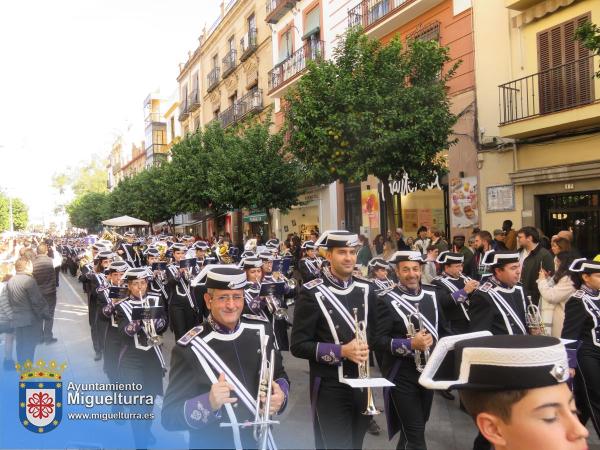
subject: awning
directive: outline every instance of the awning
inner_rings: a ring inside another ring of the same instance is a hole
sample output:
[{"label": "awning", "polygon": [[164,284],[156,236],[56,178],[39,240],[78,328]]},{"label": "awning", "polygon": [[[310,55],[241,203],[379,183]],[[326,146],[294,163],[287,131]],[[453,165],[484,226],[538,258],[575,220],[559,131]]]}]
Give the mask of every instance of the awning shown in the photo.
[{"label": "awning", "polygon": [[102,221],[103,225],[116,227],[139,226],[148,226],[149,222],[144,221],[140,219],[134,218],[126,215]]},{"label": "awning", "polygon": [[541,18],[548,14],[552,13],[562,7],[568,6],[577,0],[545,0],[545,1],[529,8],[525,10],[520,14],[512,18],[512,23],[513,27],[517,28],[532,22]]},{"label": "awning", "polygon": [[266,222],[268,219],[268,215],[264,212],[260,212],[262,213],[254,213],[243,217],[243,222],[249,223],[262,222]]}]

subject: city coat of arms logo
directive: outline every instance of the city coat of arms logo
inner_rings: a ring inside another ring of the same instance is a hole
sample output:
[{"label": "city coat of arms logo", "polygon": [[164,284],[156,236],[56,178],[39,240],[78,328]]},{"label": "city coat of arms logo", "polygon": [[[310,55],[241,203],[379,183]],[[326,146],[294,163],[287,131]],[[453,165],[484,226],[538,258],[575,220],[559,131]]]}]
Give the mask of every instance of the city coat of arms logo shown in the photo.
[{"label": "city coat of arms logo", "polygon": [[40,434],[50,432],[59,425],[62,419],[63,404],[62,393],[62,373],[66,367],[66,363],[59,366],[53,360],[47,365],[45,361],[39,360],[35,365],[28,359],[23,365],[18,364],[15,366],[19,375],[19,419],[22,425],[30,431]]}]

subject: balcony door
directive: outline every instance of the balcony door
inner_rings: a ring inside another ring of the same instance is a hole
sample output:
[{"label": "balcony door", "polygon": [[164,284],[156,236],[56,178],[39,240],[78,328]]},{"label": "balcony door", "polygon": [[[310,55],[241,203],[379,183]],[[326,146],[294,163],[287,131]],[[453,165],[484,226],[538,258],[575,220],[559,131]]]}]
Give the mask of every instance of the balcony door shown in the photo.
[{"label": "balcony door", "polygon": [[577,27],[590,20],[590,14],[588,13],[540,32],[537,36],[539,73],[538,85],[540,101],[540,113],[545,114],[589,103],[593,100],[593,63],[588,50],[583,47],[579,41],[574,40],[574,34]]}]

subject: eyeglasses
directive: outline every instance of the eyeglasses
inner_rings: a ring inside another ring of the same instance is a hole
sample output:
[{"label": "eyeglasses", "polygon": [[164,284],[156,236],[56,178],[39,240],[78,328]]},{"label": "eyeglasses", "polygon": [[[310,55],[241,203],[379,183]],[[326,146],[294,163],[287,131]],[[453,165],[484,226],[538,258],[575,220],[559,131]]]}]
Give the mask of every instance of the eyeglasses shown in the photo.
[{"label": "eyeglasses", "polygon": [[243,301],[244,297],[243,295],[222,295],[218,297],[213,297],[213,300],[220,303],[224,303],[229,300],[233,300],[235,302],[239,302]]}]

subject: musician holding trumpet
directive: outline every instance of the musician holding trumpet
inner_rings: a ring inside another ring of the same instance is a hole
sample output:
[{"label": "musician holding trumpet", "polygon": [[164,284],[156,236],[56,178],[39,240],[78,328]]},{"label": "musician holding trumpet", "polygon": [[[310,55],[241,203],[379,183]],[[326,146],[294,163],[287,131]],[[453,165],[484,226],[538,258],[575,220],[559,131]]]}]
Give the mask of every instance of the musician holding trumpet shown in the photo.
[{"label": "musician holding trumpet", "polygon": [[177,343],[172,355],[169,381],[163,405],[162,424],[168,430],[188,430],[190,435],[189,448],[275,448],[269,427],[277,422],[274,416],[284,410],[289,392],[289,380],[283,366],[280,354],[273,346],[273,334],[269,323],[256,316],[242,314],[244,307],[244,288],[247,282],[244,271],[233,266],[227,267],[210,267],[206,274],[204,301],[210,313],[204,322],[188,331]]},{"label": "musician holding trumpet", "polygon": [[410,251],[396,251],[388,261],[394,268],[398,281],[396,285],[379,292],[380,299],[377,303],[377,328],[375,332],[375,347],[382,355],[382,374],[395,385],[391,389],[384,389],[384,398],[388,427],[388,436],[390,440],[399,432],[400,436],[396,449],[426,450],[425,429],[433,403],[433,391],[425,389],[417,382],[429,357],[430,352],[439,338],[449,333],[446,327],[443,311],[438,305],[435,288],[421,284],[422,266],[425,262],[420,252]]}]

